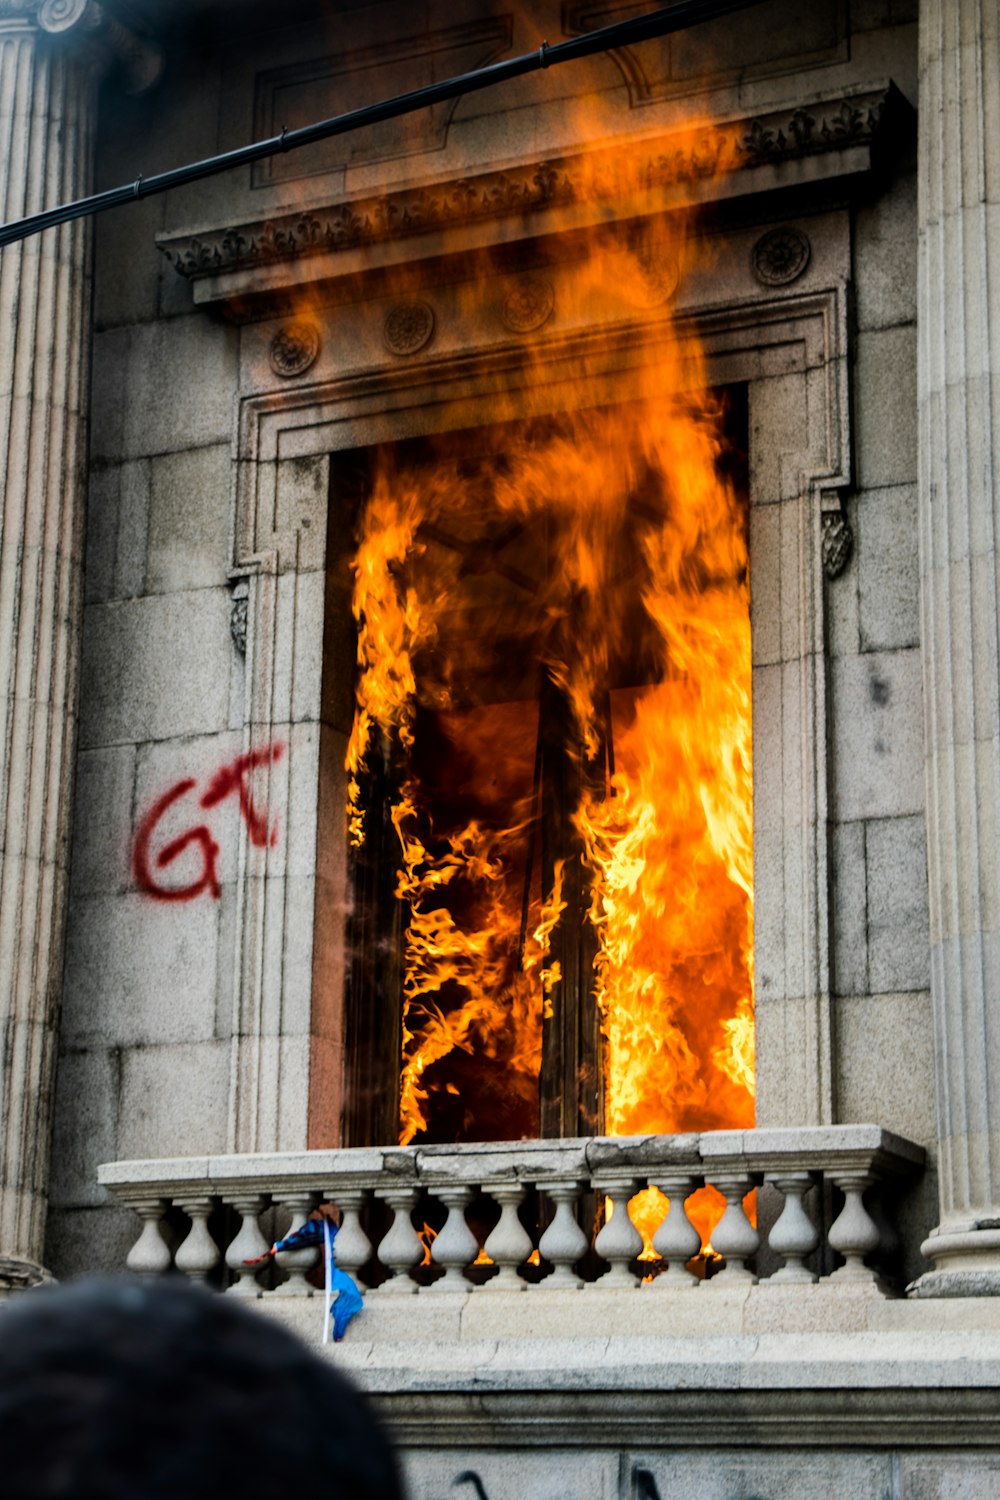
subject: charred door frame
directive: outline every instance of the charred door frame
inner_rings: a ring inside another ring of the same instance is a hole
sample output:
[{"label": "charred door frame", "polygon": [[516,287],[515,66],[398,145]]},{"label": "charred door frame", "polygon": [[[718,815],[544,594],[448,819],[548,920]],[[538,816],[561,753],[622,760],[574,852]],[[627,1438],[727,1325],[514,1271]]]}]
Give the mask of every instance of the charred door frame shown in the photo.
[{"label": "charred door frame", "polygon": [[[345,895],[339,857],[316,833],[342,792],[336,734],[324,725],[320,701],[327,527],[346,527],[338,497],[329,503],[329,454],[490,419],[498,381],[515,394],[526,377],[523,346],[465,317],[461,352],[442,348],[403,364],[375,354],[366,370],[338,376],[332,354],[312,384],[275,389],[266,356],[275,324],[247,329],[236,444],[233,579],[246,580],[248,630],[242,682],[246,750],[283,738],[290,751],[273,769],[269,799],[281,817],[297,794],[300,812],[284,824],[290,836],[262,855],[242,841],[234,918],[230,1140],[233,1150],[295,1149],[337,1143],[342,1099],[343,1013],[335,978],[344,952]],[[824,1124],[833,1116],[830,995],[824,540],[844,531],[840,495],[850,478],[847,311],[850,235],[847,212],[834,211],[809,224],[813,250],[808,270],[793,286],[761,289],[751,278],[749,252],[758,231],[731,232],[713,276],[676,309],[675,327],[698,326],[712,384],[749,384],[755,779],[756,964],[758,979],[758,1121],[768,1125]],[[644,315],[574,331],[545,333],[533,349],[533,376],[544,383],[554,411],[580,402],[568,394],[582,366],[593,372],[588,400],[627,399],[629,375],[657,336],[656,320]],[[452,393],[462,393],[462,423]]]}]

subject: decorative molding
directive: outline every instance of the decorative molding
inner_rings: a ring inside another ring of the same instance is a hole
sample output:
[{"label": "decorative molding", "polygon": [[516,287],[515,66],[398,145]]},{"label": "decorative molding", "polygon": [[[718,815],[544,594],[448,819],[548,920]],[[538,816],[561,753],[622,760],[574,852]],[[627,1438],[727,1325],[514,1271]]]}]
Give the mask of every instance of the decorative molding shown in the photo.
[{"label": "decorative molding", "polygon": [[811,248],[809,240],[805,233],[794,227],[782,227],[769,230],[757,240],[751,253],[751,267],[754,275],[761,284],[769,286],[781,286],[790,284],[803,274],[807,268],[811,257]]},{"label": "decorative molding", "polygon": [[642,281],[631,289],[633,299],[641,306],[649,310],[662,306],[671,300],[679,288],[680,272],[677,262],[663,255],[653,248],[639,246],[637,250],[637,259]]},{"label": "decorative molding", "polygon": [[852,555],[854,542],[853,535],[849,522],[842,511],[827,510],[822,513],[822,532],[821,547],[824,572],[829,580],[836,579],[845,569]]},{"label": "decorative molding", "polygon": [[390,352],[403,357],[410,356],[425,348],[432,338],[435,326],[435,315],[430,305],[423,301],[413,300],[395,304],[385,315],[383,330],[384,343]]},{"label": "decorative molding", "polygon": [[86,16],[88,24],[92,26],[100,26],[104,19],[100,6],[93,0],[41,0],[38,10],[38,21],[43,30],[54,34],[71,29]]},{"label": "decorative molding", "polygon": [[272,370],[282,378],[293,378],[301,375],[309,369],[318,357],[321,347],[321,337],[317,324],[305,319],[299,319],[286,324],[275,333],[269,346],[269,360]]},{"label": "decorative molding", "polygon": [[43,1266],[27,1259],[0,1254],[0,1291],[7,1295],[11,1293],[31,1290],[41,1285],[54,1283],[55,1278]]},{"label": "decorative molding", "polygon": [[[729,84],[743,85],[757,78],[794,75],[797,87],[807,69],[850,61],[850,33],[848,0],[828,0],[820,7],[803,6],[800,0],[770,0],[766,26],[753,14],[726,16],[697,29],[693,36],[665,37],[658,42],[612,48],[606,56],[617,68],[626,87],[630,109]],[[635,0],[563,0],[561,19],[564,34],[581,35],[636,14]]]},{"label": "decorative molding", "polygon": [[107,6],[95,0],[0,0],[0,23],[11,22],[32,26],[60,41],[71,42],[79,63],[98,72],[115,61],[121,65],[126,82],[126,93],[135,94],[143,92],[159,79],[163,68],[163,55],[155,45],[141,39],[111,13]]},{"label": "decorative molding", "polygon": [[519,334],[534,332],[545,324],[553,312],[555,299],[553,285],[546,279],[536,276],[524,276],[511,283],[502,303],[500,314],[504,326],[512,332]]},{"label": "decorative molding", "polygon": [[[760,811],[755,837],[761,841],[756,891],[760,972],[769,976],[768,1001],[761,1009],[762,1105],[767,1123],[797,1127],[830,1123],[834,1109],[830,967],[825,625],[820,515],[835,508],[850,473],[846,282],[838,278],[822,286],[772,290],[678,313],[673,326],[681,347],[698,334],[710,383],[748,382],[751,387],[777,373],[799,379],[798,449],[784,456],[785,489],[751,489],[751,505],[770,515],[782,505],[784,535],[793,536],[781,589],[797,604],[783,627],[782,705],[756,727],[760,765],[778,763],[793,743],[801,775],[778,779],[774,800]],[[424,358],[391,360],[370,349],[368,366],[247,393],[239,402],[234,458],[233,574],[246,574],[249,591],[245,670],[246,751],[287,739],[290,752],[271,773],[269,803],[281,812],[281,778],[319,776],[310,722],[300,743],[292,720],[295,702],[319,702],[323,623],[305,585],[325,568],[330,454],[439,429],[458,391],[470,424],[494,419],[499,391],[515,415],[524,389],[525,345],[514,335],[500,344],[486,331],[459,351],[431,347]],[[233,959],[233,1044],[229,1150],[292,1150],[309,1138],[300,1078],[308,1073],[308,1033],[285,1032],[285,1016],[305,1013],[312,971],[283,963],[289,943],[302,944],[303,930],[290,924],[287,900],[273,898],[293,867],[294,851],[285,839],[266,851],[266,879],[260,879],[259,851],[241,850]],[[538,345],[534,377],[553,386],[573,380],[581,404],[598,404],[615,392],[626,397],[630,370],[652,359],[663,337],[658,319],[636,310],[631,317],[571,330],[553,329]],[[768,608],[764,594],[750,609]],[[292,818],[289,831],[310,825]],[[745,269],[749,241],[739,254]]]},{"label": "decorative molding", "polygon": [[231,594],[230,629],[231,637],[236,650],[241,657],[246,657],[249,596],[249,580],[246,576],[236,578]]},{"label": "decorative molding", "polygon": [[[650,1335],[639,1356],[611,1339],[601,1367],[601,1390],[593,1389],[594,1367],[575,1358],[574,1341],[537,1341],[552,1362],[538,1373],[498,1356],[487,1366],[442,1369],[401,1365],[397,1348],[390,1359],[367,1347],[355,1367],[372,1388],[375,1407],[408,1457],[408,1470],[417,1478],[426,1459],[438,1463],[445,1446],[467,1455],[517,1450],[521,1493],[542,1493],[552,1470],[540,1468],[532,1491],[535,1456],[594,1448],[596,1432],[602,1449],[642,1456],[663,1486],[676,1470],[676,1452],[711,1454],[714,1475],[731,1474],[741,1458],[747,1468],[716,1494],[835,1494],[810,1462],[825,1452],[833,1475],[833,1450],[871,1447],[904,1454],[908,1479],[926,1465],[926,1487],[914,1485],[909,1494],[954,1495],[960,1482],[968,1485],[965,1494],[990,1494],[997,1476],[985,1454],[1000,1442],[996,1386],[976,1385],[966,1361],[950,1361],[940,1340],[943,1366],[914,1338],[920,1364],[884,1357],[881,1381],[872,1380],[869,1360],[833,1359],[831,1333],[802,1332],[794,1345],[802,1363],[765,1357],[760,1336],[734,1336],[726,1360],[715,1353],[716,1340],[704,1339],[698,1376],[674,1374],[678,1340]],[[760,1453],[783,1449],[780,1487],[762,1489]],[[829,1384],[810,1383],[803,1375],[806,1347]],[[884,1334],[839,1336],[873,1353]],[[721,1400],[717,1393],[744,1376],[738,1400]],[[649,1500],[650,1490],[609,1488],[602,1492]],[[452,1491],[459,1500],[473,1500],[468,1487]],[[970,1455],[961,1468],[952,1454],[963,1449]],[[769,1295],[778,1305],[787,1293],[775,1288]],[[733,1456],[725,1466],[719,1453]],[[754,1384],[743,1375],[753,1369]]]},{"label": "decorative molding", "polygon": [[[639,153],[618,148],[524,163],[431,185],[403,189],[192,234],[162,234],[157,246],[181,275],[195,280],[343,252],[517,215],[525,217],[585,203],[632,203],[639,194],[660,209],[670,194],[674,204],[709,195],[713,185],[732,192],[732,181],[748,174],[741,190],[756,191],[762,186],[754,176],[758,169],[784,168],[813,159],[840,173],[867,169],[873,146],[909,124],[913,111],[892,84],[812,106],[733,121],[692,137],[689,133],[669,135],[647,142]],[[731,170],[721,170],[728,157],[734,162]]]},{"label": "decorative molding", "polygon": [[[371,100],[489,65],[510,50],[513,36],[513,16],[488,15],[403,37],[384,35],[372,46],[347,46],[339,54],[320,56],[259,72],[255,81],[254,138],[261,139],[330,113],[329,100],[337,99],[339,112]],[[259,188],[342,171],[349,165],[394,160],[444,149],[459,97],[426,108],[400,121],[386,121],[375,129],[338,137],[286,154],[273,156],[253,164],[251,186]]]}]

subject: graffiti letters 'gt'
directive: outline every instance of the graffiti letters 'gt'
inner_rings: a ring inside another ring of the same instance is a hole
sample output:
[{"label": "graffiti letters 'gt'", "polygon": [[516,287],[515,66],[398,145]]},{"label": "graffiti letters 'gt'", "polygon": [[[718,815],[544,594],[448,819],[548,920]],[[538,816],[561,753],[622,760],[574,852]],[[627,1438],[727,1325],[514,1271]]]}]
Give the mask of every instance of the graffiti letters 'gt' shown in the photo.
[{"label": "graffiti letters 'gt'", "polygon": [[[207,823],[203,821],[184,830],[153,854],[156,831],[168,810],[197,788],[197,780],[186,777],[173,785],[156,800],[141,819],[135,834],[132,863],[135,882],[143,893],[159,901],[170,902],[188,902],[206,892],[216,900],[222,894],[217,872],[220,849]],[[266,812],[257,807],[249,780],[253,770],[278,762],[285,748],[278,742],[264,748],[242,754],[211,777],[197,804],[201,810],[211,810],[232,795],[238,795],[241,815],[246,825],[250,843],[261,849],[277,843],[277,822],[270,823]],[[162,885],[154,872],[166,870],[190,846],[200,849],[201,872],[184,886]]]}]

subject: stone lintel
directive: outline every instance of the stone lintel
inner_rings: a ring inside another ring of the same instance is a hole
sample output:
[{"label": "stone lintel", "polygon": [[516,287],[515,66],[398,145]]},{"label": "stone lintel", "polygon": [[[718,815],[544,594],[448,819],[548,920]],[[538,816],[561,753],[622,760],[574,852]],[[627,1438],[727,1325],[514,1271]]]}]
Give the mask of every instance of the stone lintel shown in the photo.
[{"label": "stone lintel", "polygon": [[591,152],[511,163],[491,171],[307,207],[266,219],[157,235],[157,245],[178,272],[192,282],[196,304],[217,305],[238,321],[292,309],[303,292],[341,301],[356,278],[442,258],[591,230],[613,218],[621,222],[745,197],[806,188],[868,174],[913,130],[913,111],[892,83],[881,83],[863,90],[753,117],[724,120],[702,132],[675,132],[646,139],[623,153],[620,146],[602,147]]}]

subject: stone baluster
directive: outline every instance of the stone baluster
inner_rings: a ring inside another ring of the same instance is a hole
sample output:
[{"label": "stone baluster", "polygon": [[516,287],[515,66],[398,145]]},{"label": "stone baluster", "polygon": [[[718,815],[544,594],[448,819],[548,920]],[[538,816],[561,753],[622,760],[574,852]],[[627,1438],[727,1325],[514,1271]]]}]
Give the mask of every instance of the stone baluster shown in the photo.
[{"label": "stone baluster", "polygon": [[469,1186],[450,1185],[430,1187],[430,1192],[448,1208],[448,1217],[442,1229],[433,1241],[431,1255],[434,1262],[445,1267],[445,1276],[433,1283],[433,1290],[465,1292],[471,1288],[464,1274],[465,1268],[475,1260],[480,1247],[465,1218],[465,1209],[474,1194]]},{"label": "stone baluster", "polygon": [[845,1265],[837,1269],[827,1280],[832,1281],[878,1284],[877,1273],[864,1264],[864,1257],[878,1248],[880,1241],[879,1229],[863,1204],[864,1191],[872,1184],[872,1175],[862,1172],[847,1173],[828,1170],[828,1175],[845,1196],[844,1206],[828,1232],[828,1241],[831,1247],[845,1258]]},{"label": "stone baluster", "polygon": [[366,1284],[360,1276],[360,1270],[371,1258],[373,1251],[372,1243],[360,1224],[360,1214],[364,1206],[367,1195],[365,1190],[352,1190],[331,1191],[325,1195],[328,1201],[334,1202],[341,1212],[342,1220],[333,1247],[334,1260],[337,1267],[351,1275],[359,1287],[364,1289]]},{"label": "stone baluster", "polygon": [[389,1230],[378,1246],[378,1258],[390,1273],[390,1279],[379,1289],[384,1293],[418,1293],[419,1287],[408,1273],[423,1261],[424,1247],[412,1224],[411,1213],[419,1197],[419,1190],[412,1186],[394,1186],[376,1190],[376,1198],[386,1202],[393,1211],[394,1217]]},{"label": "stone baluster", "polygon": [[487,1254],[499,1268],[497,1275],[485,1283],[484,1290],[526,1291],[527,1283],[518,1275],[517,1268],[526,1261],[533,1248],[531,1239],[518,1217],[518,1209],[525,1196],[525,1187],[521,1182],[514,1181],[505,1183],[491,1183],[488,1187],[489,1194],[501,1207],[500,1219],[486,1240],[484,1247]]},{"label": "stone baluster", "polygon": [[163,1198],[135,1201],[130,1205],[142,1221],[142,1232],[127,1255],[126,1266],[130,1272],[140,1275],[156,1275],[167,1271],[173,1262],[171,1252],[162,1235],[161,1225],[167,1206]]},{"label": "stone baluster", "polygon": [[666,1269],[649,1284],[657,1288],[671,1290],[677,1288],[697,1289],[701,1283],[698,1277],[687,1269],[687,1263],[701,1250],[701,1236],[688,1217],[685,1202],[696,1186],[696,1180],[690,1175],[661,1174],[656,1184],[669,1200],[668,1213],[653,1238],[653,1247],[661,1257]]},{"label": "stone baluster", "polygon": [[255,1297],[261,1294],[256,1281],[257,1267],[246,1266],[245,1262],[263,1255],[269,1247],[259,1227],[258,1219],[268,1200],[261,1194],[246,1193],[223,1199],[241,1218],[240,1228],[226,1250],[225,1262],[236,1278],[228,1290],[231,1294],[248,1297]]},{"label": "stone baluster", "polygon": [[553,1264],[554,1270],[544,1283],[548,1289],[581,1288],[583,1281],[573,1272],[572,1267],[588,1250],[588,1240],[574,1217],[574,1208],[584,1184],[576,1179],[545,1183],[544,1190],[555,1205],[555,1213],[552,1221],[540,1239],[538,1248],[541,1256]]},{"label": "stone baluster", "polygon": [[[280,1288],[283,1295],[302,1296],[314,1296],[314,1289],[306,1280],[307,1275],[321,1260],[321,1251],[317,1244],[294,1250],[277,1251],[275,1259],[280,1268],[288,1273],[288,1280]],[[287,1208],[292,1212],[292,1221],[284,1237],[293,1234],[304,1226],[316,1202],[316,1195],[311,1192],[275,1194],[273,1200],[275,1205]]]},{"label": "stone baluster", "polygon": [[767,1180],[779,1189],[784,1198],[783,1208],[768,1237],[769,1247],[784,1259],[784,1265],[768,1279],[767,1284],[812,1283],[819,1278],[804,1265],[805,1258],[815,1250],[819,1242],[819,1232],[806,1212],[802,1200],[812,1183],[811,1175],[807,1172],[768,1174]]},{"label": "stone baluster", "polygon": [[599,1255],[610,1262],[610,1270],[600,1278],[601,1287],[607,1289],[617,1286],[635,1288],[642,1284],[631,1269],[631,1263],[643,1249],[642,1236],[633,1224],[628,1211],[628,1203],[639,1188],[635,1176],[595,1176],[592,1186],[603,1193],[614,1208],[596,1237],[595,1248]]},{"label": "stone baluster", "polygon": [[207,1226],[207,1220],[214,1206],[214,1200],[208,1196],[187,1199],[180,1204],[181,1210],[191,1218],[191,1228],[175,1254],[174,1265],[192,1280],[203,1282],[221,1259],[220,1251]]},{"label": "stone baluster", "polygon": [[759,1234],[749,1221],[743,1205],[743,1199],[753,1185],[744,1171],[731,1175],[714,1174],[714,1184],[725,1197],[727,1204],[726,1210],[712,1233],[711,1242],[713,1249],[725,1259],[725,1266],[712,1280],[729,1285],[737,1281],[756,1282],[757,1278],[746,1266],[746,1260],[755,1253],[760,1243]]}]

